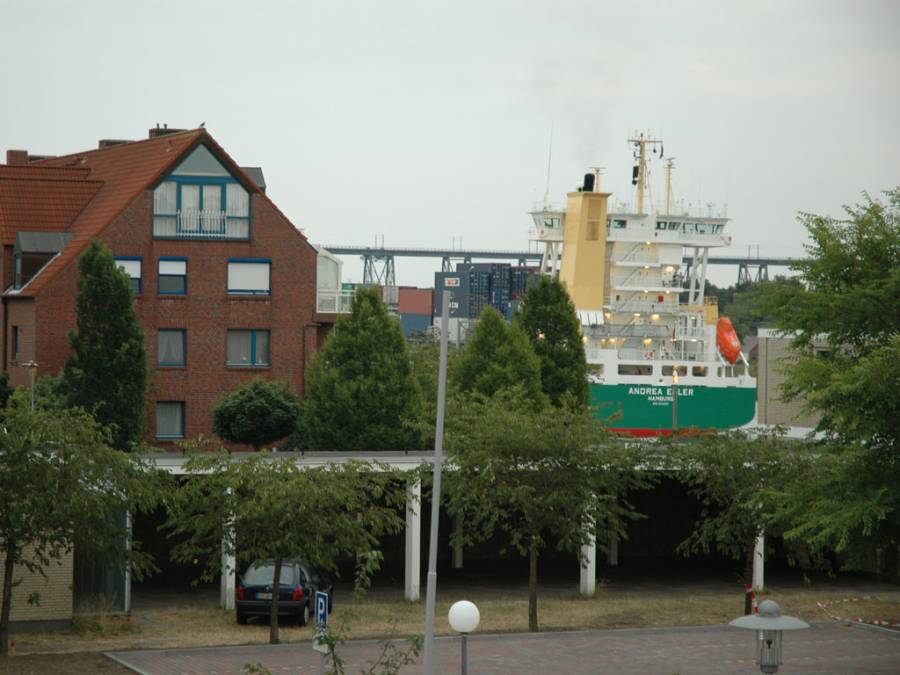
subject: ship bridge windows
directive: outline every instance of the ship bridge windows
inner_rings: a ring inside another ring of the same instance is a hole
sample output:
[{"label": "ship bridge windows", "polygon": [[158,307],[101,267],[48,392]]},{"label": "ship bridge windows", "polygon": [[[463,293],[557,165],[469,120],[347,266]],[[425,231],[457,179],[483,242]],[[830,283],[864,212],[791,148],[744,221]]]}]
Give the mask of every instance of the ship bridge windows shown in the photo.
[{"label": "ship bridge windows", "polygon": [[627,221],[623,219],[612,219],[610,225],[612,229],[625,229],[627,226]]},{"label": "ship bridge windows", "polygon": [[668,225],[669,224],[665,221],[657,221],[655,230],[666,230]]},{"label": "ship bridge windows", "polygon": [[676,371],[679,376],[687,376],[687,366],[678,365],[678,366],[667,365],[662,367],[662,375],[667,377],[671,377]]},{"label": "ship bridge windows", "polygon": [[671,231],[676,231],[680,230],[682,224],[678,222],[669,222],[668,225],[668,229]]},{"label": "ship bridge windows", "polygon": [[618,364],[618,375],[644,376],[648,377],[652,375],[652,365],[636,364]]},{"label": "ship bridge windows", "polygon": [[692,366],[692,375],[696,377],[706,377],[709,369],[705,366]]}]

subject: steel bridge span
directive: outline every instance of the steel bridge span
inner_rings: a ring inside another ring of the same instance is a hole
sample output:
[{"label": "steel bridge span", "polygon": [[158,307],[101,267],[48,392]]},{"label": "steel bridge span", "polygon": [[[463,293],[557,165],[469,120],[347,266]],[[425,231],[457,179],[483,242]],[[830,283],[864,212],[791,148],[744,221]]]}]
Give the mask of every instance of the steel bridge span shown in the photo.
[{"label": "steel bridge span", "polygon": [[[336,255],[359,256],[363,261],[363,284],[396,285],[396,258],[426,258],[441,259],[441,271],[453,271],[454,262],[470,263],[477,260],[490,261],[513,261],[519,265],[540,264],[542,253],[537,251],[505,250],[386,247],[326,245],[324,249]],[[709,256],[708,265],[733,266],[738,268],[737,283],[769,280],[769,267],[789,267],[801,259],[786,257]],[[689,268],[693,261],[692,256],[684,256],[683,261]]]}]

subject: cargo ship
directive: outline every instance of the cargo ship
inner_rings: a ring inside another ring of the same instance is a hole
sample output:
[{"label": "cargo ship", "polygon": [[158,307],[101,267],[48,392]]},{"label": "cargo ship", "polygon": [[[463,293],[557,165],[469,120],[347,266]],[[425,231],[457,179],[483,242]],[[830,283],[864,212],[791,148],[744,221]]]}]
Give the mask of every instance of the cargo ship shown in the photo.
[{"label": "cargo ship", "polygon": [[709,249],[729,246],[732,238],[725,232],[729,219],[708,207],[704,216],[693,215],[672,200],[673,159],[666,160],[665,204],[649,213],[644,208],[650,153],[663,158],[663,142],[638,133],[628,140],[634,150],[635,164],[631,181],[637,190],[633,209],[610,208],[610,193],[601,192],[599,169],[586,174],[578,190],[568,193],[565,209],[545,205],[531,212],[535,238],[543,247],[542,273],[556,275],[565,283],[581,322],[589,373],[591,405],[595,415],[605,420],[610,430],[637,436],[657,436],[690,429],[707,431],[737,427],[750,423],[755,416],[756,384],[729,319],[718,316],[717,298],[704,297]]}]

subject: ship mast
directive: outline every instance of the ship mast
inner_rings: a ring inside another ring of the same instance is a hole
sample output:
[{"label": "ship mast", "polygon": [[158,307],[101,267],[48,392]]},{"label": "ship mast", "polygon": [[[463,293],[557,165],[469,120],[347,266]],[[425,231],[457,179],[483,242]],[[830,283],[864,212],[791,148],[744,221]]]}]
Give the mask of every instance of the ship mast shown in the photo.
[{"label": "ship mast", "polygon": [[671,215],[671,207],[673,194],[672,187],[672,170],[674,167],[674,156],[666,159],[666,200],[665,215]]},{"label": "ship mast", "polygon": [[647,167],[646,146],[649,145],[653,148],[653,152],[656,153],[656,145],[660,145],[660,156],[662,156],[662,141],[653,139],[646,137],[642,133],[628,140],[638,149],[638,164],[635,168],[632,179],[632,184],[637,186],[637,212],[640,216],[644,214],[644,193],[647,181]]}]

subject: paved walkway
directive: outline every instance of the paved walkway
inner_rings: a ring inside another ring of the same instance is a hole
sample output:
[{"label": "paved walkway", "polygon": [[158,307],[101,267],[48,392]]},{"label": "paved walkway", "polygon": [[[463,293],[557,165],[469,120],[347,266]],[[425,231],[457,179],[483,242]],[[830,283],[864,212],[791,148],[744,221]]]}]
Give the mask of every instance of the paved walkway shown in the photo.
[{"label": "paved walkway", "polygon": [[[754,633],[725,627],[661,628],[531,634],[474,636],[469,637],[469,672],[473,675],[496,674],[559,674],[704,675],[746,675],[760,672],[754,662]],[[824,622],[809,629],[785,633],[784,665],[778,672],[782,674],[851,675],[900,673],[900,634]],[[245,663],[261,663],[275,675],[286,673],[318,673],[319,655],[305,644],[117,652],[107,655],[138,673],[149,675],[242,675]],[[435,650],[435,673],[460,673],[460,644],[457,638],[437,638]],[[371,640],[345,644],[340,652],[346,661],[348,675],[359,673],[378,652],[379,645]],[[405,669],[404,674],[421,672],[420,667]]]}]

